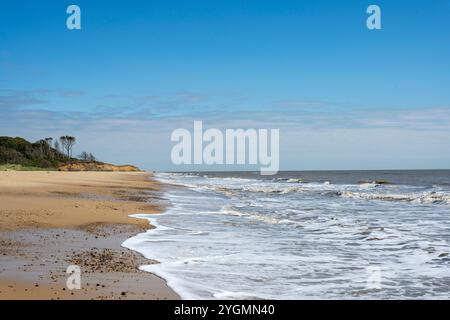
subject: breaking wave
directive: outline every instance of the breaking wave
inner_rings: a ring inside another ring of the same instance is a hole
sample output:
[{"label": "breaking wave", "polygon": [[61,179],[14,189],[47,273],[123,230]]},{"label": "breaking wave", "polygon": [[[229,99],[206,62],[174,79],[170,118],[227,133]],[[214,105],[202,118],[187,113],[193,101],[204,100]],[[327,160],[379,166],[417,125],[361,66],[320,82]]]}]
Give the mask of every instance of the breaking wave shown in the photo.
[{"label": "breaking wave", "polygon": [[[399,177],[382,175],[369,179],[361,173],[345,173],[346,180],[340,182],[341,174],[318,173],[317,179],[292,176],[267,179],[246,175],[229,177],[226,173],[190,174],[158,174],[156,178],[165,183],[164,196],[170,204],[165,213],[157,215],[136,215],[148,219],[155,228],[125,241],[124,246],[140,252],[147,258],[158,260],[159,264],[141,266],[142,270],[155,273],[167,280],[168,284],[185,299],[233,299],[237,298],[260,299],[419,299],[447,298],[450,291],[450,230],[448,224],[450,213],[450,188],[446,185],[441,172],[434,177],[425,177],[415,172],[403,178],[404,183],[376,183],[382,181],[394,181]],[[367,289],[367,271],[375,266],[381,271],[381,289]]]}]

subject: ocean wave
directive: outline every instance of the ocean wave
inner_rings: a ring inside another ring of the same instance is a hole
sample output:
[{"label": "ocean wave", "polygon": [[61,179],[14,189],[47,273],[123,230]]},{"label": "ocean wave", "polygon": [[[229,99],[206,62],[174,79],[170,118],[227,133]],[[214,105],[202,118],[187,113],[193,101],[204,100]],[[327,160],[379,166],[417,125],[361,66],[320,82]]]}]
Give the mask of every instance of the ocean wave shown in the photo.
[{"label": "ocean wave", "polygon": [[246,192],[267,193],[274,193],[285,194],[295,192],[303,192],[308,190],[307,188],[298,186],[288,186],[290,187],[282,186],[247,186],[242,188],[242,191]]},{"label": "ocean wave", "polygon": [[231,206],[229,205],[225,205],[219,212],[222,214],[232,215],[235,216],[245,216],[246,214],[241,212],[237,210]]},{"label": "ocean wave", "polygon": [[[178,176],[162,175],[160,177],[186,187],[164,187],[164,196],[171,204],[164,214],[134,216],[148,219],[155,227],[124,242],[123,246],[133,249],[160,263],[139,267],[143,271],[152,272],[163,278],[184,299],[279,299],[355,298],[356,292],[359,298],[411,298],[411,292],[423,298],[448,297],[449,287],[447,282],[450,250],[445,236],[448,232],[445,222],[450,208],[441,204],[450,203],[450,189],[430,183],[416,185],[396,184],[377,184],[371,180],[359,185],[360,175],[344,184],[331,177],[313,182],[301,183],[288,180],[246,179],[219,177]],[[384,281],[382,291],[366,291],[367,267],[373,264],[380,267]],[[422,205],[420,211],[409,203],[433,203],[433,205]],[[327,179],[335,183],[326,184]],[[386,201],[382,203],[371,200]]]},{"label": "ocean wave", "polygon": [[292,224],[299,225],[299,222],[284,218],[275,216],[272,216],[267,214],[249,213],[245,213],[240,211],[236,208],[232,206],[226,205],[219,212],[222,214],[234,216],[244,217],[251,220],[254,220],[262,222],[269,224]]},{"label": "ocean wave", "polygon": [[302,179],[283,178],[279,178],[269,181],[260,181],[256,183],[254,180],[228,177],[224,178],[212,177],[202,181],[190,180],[182,182],[178,181],[172,184],[186,187],[201,192],[218,192],[230,198],[241,197],[244,193],[246,197],[258,194],[264,194],[278,196],[299,193],[304,193],[312,196],[317,195],[323,197],[340,197],[352,199],[388,201],[395,202],[404,202],[426,204],[450,204],[450,193],[444,188],[435,186],[427,191],[418,190],[417,187],[393,185],[384,180],[368,181],[362,181],[357,184],[333,184],[329,181],[318,183],[303,183]]},{"label": "ocean wave", "polygon": [[423,204],[432,203],[430,204],[439,203],[450,204],[450,194],[431,191],[432,192],[426,192],[419,194],[392,194],[374,193],[360,192],[348,191],[344,191],[340,194],[346,198],[352,198],[368,200],[396,201],[404,202],[425,203]]},{"label": "ocean wave", "polygon": [[307,191],[308,189],[303,187],[295,186],[279,186],[273,185],[275,186],[261,185],[249,185],[231,186],[217,185],[212,187],[213,190],[223,193],[227,195],[234,195],[239,192],[261,193],[272,194],[285,194],[294,192],[298,192]]},{"label": "ocean wave", "polygon": [[302,183],[303,181],[303,179],[289,178],[291,179],[289,179],[285,182],[290,183]]}]

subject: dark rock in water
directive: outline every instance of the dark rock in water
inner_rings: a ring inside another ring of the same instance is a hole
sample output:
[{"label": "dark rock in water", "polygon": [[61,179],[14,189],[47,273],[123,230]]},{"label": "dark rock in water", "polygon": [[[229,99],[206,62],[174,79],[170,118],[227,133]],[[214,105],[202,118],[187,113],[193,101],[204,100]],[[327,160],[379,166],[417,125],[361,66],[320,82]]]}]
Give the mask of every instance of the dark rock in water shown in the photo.
[{"label": "dark rock in water", "polygon": [[371,184],[375,186],[375,187],[381,185],[390,184],[392,183],[387,180],[373,180],[375,181],[367,180],[362,180],[357,182],[359,183],[357,184]]},{"label": "dark rock in water", "polygon": [[375,180],[374,183],[377,184],[383,185],[384,184],[392,184],[387,180]]},{"label": "dark rock in water", "polygon": [[380,241],[385,239],[374,237],[372,238],[368,238],[367,241]]},{"label": "dark rock in water", "polygon": [[448,256],[450,254],[448,253],[443,253],[438,256],[439,258]]}]

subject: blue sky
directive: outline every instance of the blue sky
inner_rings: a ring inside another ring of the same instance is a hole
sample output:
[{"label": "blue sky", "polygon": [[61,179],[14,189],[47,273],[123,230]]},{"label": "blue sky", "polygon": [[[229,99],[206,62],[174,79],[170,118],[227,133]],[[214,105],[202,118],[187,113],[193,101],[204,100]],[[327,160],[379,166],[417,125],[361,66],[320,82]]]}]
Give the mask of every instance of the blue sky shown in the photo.
[{"label": "blue sky", "polygon": [[[147,169],[164,170],[180,169],[170,163],[170,132],[177,128],[192,128],[193,120],[203,120],[205,126],[224,128],[248,127],[279,128],[281,133],[281,169],[369,169],[450,168],[450,2],[446,0],[422,1],[397,0],[393,1],[330,0],[304,1],[227,0],[189,1],[22,1],[2,2],[0,10],[0,135],[21,136],[34,140],[44,137],[72,134],[78,137],[77,151],[91,151],[104,161],[135,163]],[[79,4],[82,14],[82,31],[69,31],[66,27],[66,7],[71,4]],[[382,12],[382,30],[372,32],[366,28],[366,8],[371,4],[380,5]]]}]

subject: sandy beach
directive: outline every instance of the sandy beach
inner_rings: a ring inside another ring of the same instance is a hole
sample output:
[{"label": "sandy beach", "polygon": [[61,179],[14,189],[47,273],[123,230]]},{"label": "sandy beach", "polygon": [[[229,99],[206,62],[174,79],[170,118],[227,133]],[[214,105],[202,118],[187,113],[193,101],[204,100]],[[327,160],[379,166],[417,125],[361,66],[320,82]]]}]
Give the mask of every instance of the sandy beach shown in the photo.
[{"label": "sandy beach", "polygon": [[[147,173],[139,172],[12,172],[0,172],[0,299],[178,299],[178,295],[169,288],[163,279],[137,269],[138,265],[156,263],[146,259],[137,253],[121,247],[121,243],[128,238],[151,227],[146,220],[130,218],[129,214],[140,213],[157,213],[162,209],[148,200],[157,196],[159,186]],[[67,290],[66,285],[67,277],[66,270],[69,265],[78,265],[81,269],[81,290]]]}]

